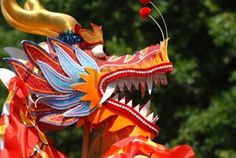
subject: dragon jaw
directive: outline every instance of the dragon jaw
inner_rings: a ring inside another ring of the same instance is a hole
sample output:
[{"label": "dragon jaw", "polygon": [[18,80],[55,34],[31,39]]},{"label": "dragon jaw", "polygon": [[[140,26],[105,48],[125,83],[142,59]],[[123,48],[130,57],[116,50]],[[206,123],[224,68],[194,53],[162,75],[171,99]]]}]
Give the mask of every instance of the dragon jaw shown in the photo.
[{"label": "dragon jaw", "polygon": [[[108,98],[105,100],[101,100],[104,106],[111,109],[115,110],[120,113],[124,114],[134,122],[135,122],[140,126],[146,129],[154,135],[159,133],[159,127],[155,125],[156,121],[158,120],[158,116],[154,117],[154,113],[150,113],[150,99],[146,104],[142,105],[138,104],[139,105],[133,105],[132,101],[124,97],[119,99],[118,95],[119,89],[122,91],[127,88],[130,91],[132,91],[133,87],[142,93],[147,89],[150,96],[154,85],[155,84],[159,86],[160,83],[166,85],[167,83],[165,73],[170,72],[172,68],[172,63],[166,63],[164,64],[158,65],[148,69],[133,69],[119,70],[107,75],[101,79],[98,90],[101,96]],[[116,129],[111,129],[112,132]]]}]

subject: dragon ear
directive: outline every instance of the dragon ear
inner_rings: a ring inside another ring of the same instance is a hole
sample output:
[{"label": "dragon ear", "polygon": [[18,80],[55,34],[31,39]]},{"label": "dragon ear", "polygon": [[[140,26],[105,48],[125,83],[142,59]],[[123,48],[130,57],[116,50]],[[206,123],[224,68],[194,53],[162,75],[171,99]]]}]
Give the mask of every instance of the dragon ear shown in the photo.
[{"label": "dragon ear", "polygon": [[103,36],[102,27],[94,24],[92,23],[90,24],[93,31],[92,31],[85,29],[81,29],[79,30],[79,34],[83,39],[85,42],[91,45],[102,44],[104,43],[103,38]]},{"label": "dragon ear", "polygon": [[20,60],[26,60],[24,61],[28,60],[27,56],[26,56],[24,51],[20,49],[12,47],[6,47],[4,48],[5,52],[7,52],[10,57]]}]

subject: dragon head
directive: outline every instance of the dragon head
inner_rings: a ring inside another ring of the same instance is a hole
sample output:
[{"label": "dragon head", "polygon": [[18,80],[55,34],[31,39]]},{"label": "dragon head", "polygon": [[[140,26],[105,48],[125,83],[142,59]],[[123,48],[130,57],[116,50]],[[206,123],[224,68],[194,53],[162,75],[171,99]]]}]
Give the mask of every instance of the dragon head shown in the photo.
[{"label": "dragon head", "polygon": [[141,134],[143,136],[148,136],[152,137],[157,135],[159,128],[155,124],[158,119],[150,109],[151,101],[146,99],[149,98],[155,85],[159,86],[161,84],[167,85],[166,74],[172,70],[172,65],[168,58],[167,49],[168,39],[161,42],[160,45],[156,45],[150,46],[140,51],[137,51],[134,55],[114,56],[108,56],[103,60],[95,61],[98,65],[98,71],[90,71],[91,76],[83,75],[80,77],[86,82],[73,85],[73,89],[84,92],[86,100],[92,101],[93,105],[98,105],[98,109],[92,121],[92,124],[96,124],[100,123],[106,119],[113,116],[115,117],[109,131],[114,132],[129,126],[133,128],[131,135]]},{"label": "dragon head", "polygon": [[[47,42],[37,44],[30,41],[22,41],[23,49],[21,56],[25,56],[26,61],[18,58],[6,58],[7,61],[17,75],[25,84],[30,92],[28,103],[28,109],[31,115],[36,117],[37,121],[42,123],[42,129],[45,124],[50,124],[50,127],[65,127],[77,123],[77,127],[89,123],[91,128],[95,128],[104,122],[108,120],[110,124],[108,130],[111,132],[116,132],[126,128],[130,129],[129,135],[134,136],[145,136],[153,138],[159,133],[159,127],[155,124],[159,117],[150,111],[150,100],[142,99],[150,96],[155,85],[163,84],[167,85],[166,74],[172,71],[172,64],[168,58],[168,38],[160,42],[160,44],[150,46],[131,55],[117,56],[107,56],[103,50],[103,37],[101,27],[91,23],[92,31],[82,28],[80,24],[70,16],[62,14],[49,12],[43,8],[37,0],[28,0],[25,4],[25,9],[21,8],[14,0],[2,0],[1,4],[4,15],[11,24],[22,31],[56,37],[54,38],[48,38]],[[33,24],[29,24],[29,19],[34,19]],[[33,29],[35,25],[39,26],[37,30]],[[70,28],[73,31],[63,31]],[[27,19],[23,20],[19,17],[24,17]]]}]

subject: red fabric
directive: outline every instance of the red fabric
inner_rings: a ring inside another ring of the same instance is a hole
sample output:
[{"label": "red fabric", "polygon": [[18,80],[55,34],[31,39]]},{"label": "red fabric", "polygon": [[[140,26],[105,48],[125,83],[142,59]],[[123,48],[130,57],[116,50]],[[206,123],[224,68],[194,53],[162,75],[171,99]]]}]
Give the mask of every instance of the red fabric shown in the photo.
[{"label": "red fabric", "polygon": [[195,158],[195,156],[193,151],[190,146],[184,145],[177,146],[170,150],[165,147],[165,146],[158,144],[155,145],[157,146],[154,146],[150,144],[150,140],[145,139],[147,138],[139,137],[128,137],[114,144],[107,152],[104,156],[103,158],[130,158],[139,155],[151,156],[151,158]]},{"label": "red fabric", "polygon": [[8,89],[9,93],[10,91],[14,91],[14,93],[15,93],[17,97],[24,99],[29,96],[29,94],[27,88],[22,80],[21,80],[17,77],[15,77],[11,79],[9,83]]},{"label": "red fabric", "polygon": [[[175,147],[171,150],[169,155],[170,155],[171,158],[195,158],[194,152],[193,151],[190,146],[186,145],[181,145],[176,147]],[[185,155],[185,157],[182,156]]]},{"label": "red fabric", "polygon": [[140,16],[144,19],[148,18],[152,10],[150,10],[152,9],[148,7],[144,7],[140,9]]},{"label": "red fabric", "polygon": [[24,124],[22,124],[19,114],[20,111],[23,107],[26,97],[28,94],[27,90],[21,80],[17,78],[13,78],[10,82],[9,87],[9,91],[13,91],[16,93],[15,94],[9,106],[10,106],[10,110],[9,123],[6,130],[4,137],[5,145],[4,143],[5,149],[0,152],[2,157],[6,158],[19,157],[29,157],[32,152],[34,147],[39,143],[39,139],[37,135],[37,131],[33,128],[26,128]]},{"label": "red fabric", "polygon": [[[16,77],[12,79],[11,80],[9,86],[9,91],[15,91],[14,96],[10,103],[10,114],[9,116],[3,115],[0,119],[1,120],[5,118],[3,117],[8,117],[9,121],[4,137],[4,149],[0,151],[0,158],[19,158],[17,157],[27,158],[31,156],[34,151],[35,146],[41,144],[41,142],[38,135],[38,130],[34,127],[26,127],[22,122],[20,115],[20,111],[24,111],[26,107],[25,103],[28,95],[29,95],[27,90],[24,84],[21,80]],[[67,157],[49,145],[44,145],[45,147],[46,153],[48,154],[49,158],[65,158]],[[1,124],[4,122],[0,120]]]}]

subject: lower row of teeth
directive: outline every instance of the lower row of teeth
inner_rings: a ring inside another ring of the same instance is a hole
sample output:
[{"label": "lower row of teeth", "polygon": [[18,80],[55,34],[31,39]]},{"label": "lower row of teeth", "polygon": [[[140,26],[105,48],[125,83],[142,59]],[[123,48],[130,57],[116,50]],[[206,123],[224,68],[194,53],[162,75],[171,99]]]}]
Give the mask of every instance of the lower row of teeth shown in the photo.
[{"label": "lower row of teeth", "polygon": [[126,105],[125,102],[125,97],[119,100],[118,98],[118,94],[114,96],[113,99],[132,108],[142,115],[147,120],[151,122],[156,123],[158,121],[159,117],[157,116],[154,117],[154,112],[153,112],[150,114],[148,114],[150,110],[150,106],[151,102],[150,99],[145,105],[141,106],[139,105],[141,104],[139,104],[134,107],[133,106],[132,100],[130,100]]}]

